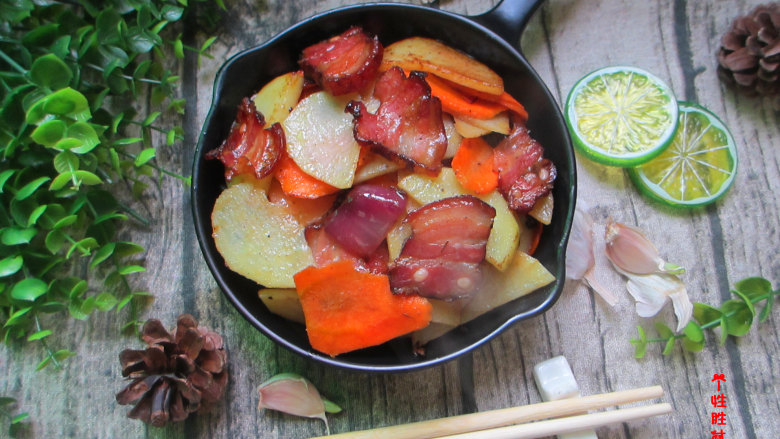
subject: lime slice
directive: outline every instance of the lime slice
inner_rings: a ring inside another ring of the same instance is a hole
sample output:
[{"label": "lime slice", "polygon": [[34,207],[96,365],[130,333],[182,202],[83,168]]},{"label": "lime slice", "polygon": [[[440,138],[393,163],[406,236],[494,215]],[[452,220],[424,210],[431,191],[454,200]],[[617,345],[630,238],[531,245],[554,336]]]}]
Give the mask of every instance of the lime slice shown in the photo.
[{"label": "lime slice", "polygon": [[737,152],[733,137],[723,122],[708,110],[693,103],[679,102],[679,123],[677,132],[671,145],[656,158],[640,166],[628,170],[629,175],[641,192],[667,205],[692,207],[713,203],[729,189],[735,178],[737,166]]},{"label": "lime slice", "polygon": [[565,106],[565,116],[575,145],[582,154],[595,161],[607,165],[627,167],[644,163],[661,153],[670,143],[677,125],[678,111],[677,103],[672,91],[662,80],[648,72],[634,67],[624,66],[613,66],[594,71],[578,81],[569,94]]}]

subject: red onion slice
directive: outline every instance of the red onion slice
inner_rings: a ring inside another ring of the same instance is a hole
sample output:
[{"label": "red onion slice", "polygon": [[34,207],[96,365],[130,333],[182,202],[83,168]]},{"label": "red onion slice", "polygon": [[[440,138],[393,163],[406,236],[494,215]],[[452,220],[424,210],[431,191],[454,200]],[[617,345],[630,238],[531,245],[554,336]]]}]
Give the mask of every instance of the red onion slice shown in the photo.
[{"label": "red onion slice", "polygon": [[326,220],[325,231],[345,249],[356,255],[363,257],[369,257],[380,245],[393,225],[405,212],[406,197],[396,189],[384,186],[369,184],[363,184],[352,189],[343,204]]}]

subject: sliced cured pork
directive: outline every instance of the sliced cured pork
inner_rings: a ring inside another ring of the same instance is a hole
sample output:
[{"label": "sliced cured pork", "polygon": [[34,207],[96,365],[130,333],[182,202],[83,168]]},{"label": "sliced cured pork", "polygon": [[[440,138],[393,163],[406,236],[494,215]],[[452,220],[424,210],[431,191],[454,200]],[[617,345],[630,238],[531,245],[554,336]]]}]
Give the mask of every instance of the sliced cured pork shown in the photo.
[{"label": "sliced cured pork", "polygon": [[441,161],[447,149],[447,140],[442,119],[441,103],[438,98],[431,96],[430,88],[426,82],[424,73],[413,71],[407,78],[400,68],[394,67],[379,76],[373,94],[381,103],[376,114],[369,113],[363,102],[353,101],[348,104],[347,109],[355,118],[354,136],[358,142],[391,159],[399,159],[433,173],[438,173],[442,166]]},{"label": "sliced cured pork", "polygon": [[543,147],[529,135],[527,128],[520,125],[515,127],[508,137],[504,138],[494,149],[494,165],[499,175],[499,189],[511,208],[519,213],[524,214],[531,210],[538,199],[548,194],[551,190],[558,171],[551,161],[543,157],[544,151]]},{"label": "sliced cured pork", "polygon": [[285,147],[284,131],[277,122],[267,129],[264,128],[265,122],[262,114],[258,113],[253,102],[249,98],[244,98],[239,106],[237,116],[225,141],[217,148],[208,152],[205,157],[209,159],[218,159],[225,165],[225,177],[228,182],[237,174],[252,173],[259,179],[269,175],[278,161]]},{"label": "sliced cured pork", "polygon": [[479,287],[481,280],[480,262],[485,258],[486,245],[495,215],[495,209],[478,198],[468,195],[463,195],[444,199],[426,205],[409,214],[405,221],[412,228],[412,233],[405,243],[400,255],[393,264],[389,273],[391,286],[396,293],[409,294],[415,293],[427,297],[449,300],[468,296]]},{"label": "sliced cured pork", "polygon": [[341,95],[360,91],[370,84],[376,75],[382,60],[383,47],[376,36],[370,36],[358,27],[353,27],[339,35],[311,46],[303,50],[302,56],[299,62],[305,73],[324,89],[334,95]]}]

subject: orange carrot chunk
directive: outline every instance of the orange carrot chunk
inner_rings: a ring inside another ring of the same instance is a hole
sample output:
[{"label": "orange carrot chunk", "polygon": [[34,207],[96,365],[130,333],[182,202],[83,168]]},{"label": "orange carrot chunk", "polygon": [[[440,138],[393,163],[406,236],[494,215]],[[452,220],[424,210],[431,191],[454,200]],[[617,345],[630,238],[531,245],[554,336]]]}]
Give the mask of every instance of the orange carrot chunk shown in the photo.
[{"label": "orange carrot chunk", "polygon": [[371,156],[371,152],[369,147],[365,146],[361,146],[360,149],[356,170],[358,170],[364,166],[369,162]]},{"label": "orange carrot chunk", "polygon": [[278,180],[274,179],[271,183],[267,193],[268,199],[271,203],[287,207],[289,212],[296,218],[301,225],[308,225],[318,220],[328,213],[333,205],[338,195],[334,194],[325,195],[314,199],[297,197],[288,195],[284,192]]},{"label": "orange carrot chunk", "polygon": [[442,110],[455,116],[462,115],[478,119],[490,119],[506,109],[502,105],[473,96],[469,96],[451,86],[444,80],[428,73],[426,80],[431,89],[431,94],[441,100]]},{"label": "orange carrot chunk", "polygon": [[515,112],[524,122],[528,120],[528,114],[523,105],[519,102],[507,92],[505,91],[499,98],[497,102],[505,107],[511,111]]},{"label": "orange carrot chunk", "polygon": [[315,178],[306,173],[285,153],[282,156],[276,166],[275,176],[278,179],[285,194],[295,197],[313,199],[337,192],[339,189]]},{"label": "orange carrot chunk", "polygon": [[464,138],[452,160],[452,167],[458,181],[463,187],[478,194],[485,194],[490,192],[497,188],[498,184],[498,174],[494,168],[493,159],[493,149],[485,140],[480,137],[474,138]]},{"label": "orange carrot chunk", "polygon": [[499,95],[495,95],[472,89],[463,85],[459,84],[440,78],[436,78],[436,80],[441,81],[444,85],[452,88],[459,92],[468,98],[473,99],[477,98],[500,105],[505,108],[517,114],[522,120],[524,122],[528,120],[528,114],[523,105],[515,99],[512,95],[505,91]]},{"label": "orange carrot chunk", "polygon": [[414,295],[395,295],[391,292],[388,276],[356,271],[351,261],[339,261],[319,268],[310,266],[294,276],[297,292],[303,308],[309,341],[314,349],[332,356],[355,350],[380,344],[428,325],[432,314],[432,306],[427,299]]},{"label": "orange carrot chunk", "polygon": [[537,225],[533,232],[535,233],[533,237],[527,255],[533,255],[538,247],[543,230],[544,225],[541,223],[537,223]]}]

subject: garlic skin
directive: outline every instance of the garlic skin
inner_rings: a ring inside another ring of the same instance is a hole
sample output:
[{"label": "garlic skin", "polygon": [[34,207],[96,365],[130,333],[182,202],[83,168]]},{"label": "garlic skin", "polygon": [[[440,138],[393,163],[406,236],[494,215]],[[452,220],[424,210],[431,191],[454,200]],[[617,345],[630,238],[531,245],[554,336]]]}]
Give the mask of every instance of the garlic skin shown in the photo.
[{"label": "garlic skin", "polygon": [[596,279],[593,273],[595,262],[593,247],[593,226],[594,222],[591,216],[578,204],[575,210],[566,256],[566,277],[575,280],[581,280],[613,308],[617,302],[617,296],[611,291],[603,287]]},{"label": "garlic skin", "polygon": [[636,301],[636,313],[642,317],[651,317],[656,315],[667,302],[671,300],[678,324],[675,332],[680,332],[689,323],[693,313],[693,305],[689,298],[684,284],[677,276],[665,274],[638,275],[618,269],[618,271],[629,279],[627,283],[627,290]]},{"label": "garlic skin", "polygon": [[622,271],[640,275],[647,275],[656,273],[681,274],[686,270],[680,266],[666,262],[661,258],[657,249],[645,236],[640,230],[627,225],[610,221],[606,227],[605,237],[606,247],[606,254],[612,263]]},{"label": "garlic skin", "polygon": [[[322,419],[328,428],[327,420],[325,415],[326,409],[326,404],[316,388],[305,378],[293,373],[285,373],[276,375],[260,385],[258,389],[259,395],[258,409],[271,409],[298,416]],[[338,406],[328,401],[327,411],[333,413],[341,410]]]},{"label": "garlic skin", "polygon": [[579,280],[583,278],[587,272],[593,268],[595,264],[593,249],[593,219],[589,214],[577,206],[575,210],[566,256],[566,277],[572,279]]}]

